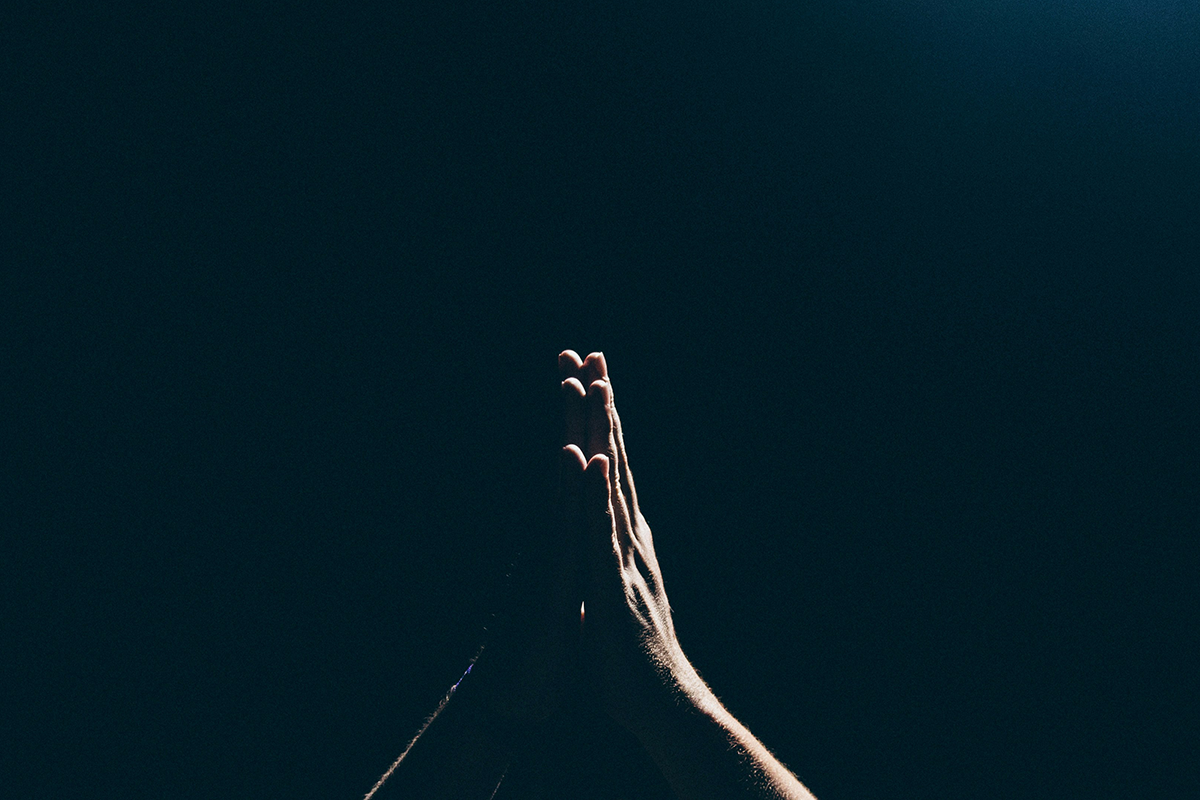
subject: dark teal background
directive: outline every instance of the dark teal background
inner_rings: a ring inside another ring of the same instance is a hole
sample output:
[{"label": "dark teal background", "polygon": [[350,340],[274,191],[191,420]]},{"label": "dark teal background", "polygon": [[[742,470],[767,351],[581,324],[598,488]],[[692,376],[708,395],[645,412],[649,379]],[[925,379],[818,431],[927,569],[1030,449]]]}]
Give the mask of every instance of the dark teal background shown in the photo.
[{"label": "dark teal background", "polygon": [[3,648],[13,673],[4,702],[4,782],[56,797],[355,797],[365,793],[468,663],[510,560],[546,518],[555,462],[558,350],[605,350],[684,647],[727,705],[824,799],[1194,794],[1195,594],[1200,84],[1198,12],[1188,3],[873,3],[520,3],[387,8],[77,9],[12,15],[5,28],[7,114],[4,315],[5,470]]}]

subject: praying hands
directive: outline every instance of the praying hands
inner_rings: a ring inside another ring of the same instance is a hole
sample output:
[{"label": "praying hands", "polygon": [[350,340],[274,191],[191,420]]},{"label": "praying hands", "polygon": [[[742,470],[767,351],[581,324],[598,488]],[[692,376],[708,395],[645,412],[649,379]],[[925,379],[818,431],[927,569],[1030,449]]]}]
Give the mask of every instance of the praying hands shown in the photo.
[{"label": "praying hands", "polygon": [[582,681],[602,711],[639,741],[680,799],[695,800],[738,797],[794,800],[813,796],[720,702],[691,665],[677,639],[650,528],[641,512],[605,357],[595,352],[583,359],[570,349],[559,355],[564,414],[564,445],[561,452],[558,535],[536,554],[535,568],[548,572],[529,581],[517,607],[423,729],[367,797],[500,798],[508,768],[537,745],[537,730],[561,714],[566,686]]}]

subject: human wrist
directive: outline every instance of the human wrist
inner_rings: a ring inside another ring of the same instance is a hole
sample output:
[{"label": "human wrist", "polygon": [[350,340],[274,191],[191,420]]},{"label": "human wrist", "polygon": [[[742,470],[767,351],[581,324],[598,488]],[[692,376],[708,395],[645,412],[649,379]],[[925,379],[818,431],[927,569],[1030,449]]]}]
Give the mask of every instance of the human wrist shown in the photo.
[{"label": "human wrist", "polygon": [[630,729],[645,750],[680,797],[724,797],[741,796],[740,770],[726,763],[726,757],[737,745],[729,714],[689,664],[672,671],[669,687],[663,697],[665,701],[651,706]]},{"label": "human wrist", "polygon": [[657,677],[642,702],[634,704],[627,719],[623,720],[626,727],[650,749],[657,740],[669,737],[673,728],[683,719],[702,716],[713,717],[721,704],[677,645],[663,650],[652,659]]}]

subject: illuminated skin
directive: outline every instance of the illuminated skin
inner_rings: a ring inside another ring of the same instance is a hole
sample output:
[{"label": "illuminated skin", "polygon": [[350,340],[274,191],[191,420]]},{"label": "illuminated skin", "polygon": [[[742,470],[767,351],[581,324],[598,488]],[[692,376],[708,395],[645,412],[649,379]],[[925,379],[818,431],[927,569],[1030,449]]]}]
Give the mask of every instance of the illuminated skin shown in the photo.
[{"label": "illuminated skin", "polygon": [[[649,526],[640,510],[604,355],[595,352],[583,359],[570,349],[560,354],[565,432],[560,465],[561,534],[536,555],[535,564],[551,575],[538,574],[526,583],[520,608],[450,693],[427,724],[367,797],[487,798],[502,783],[510,763],[537,740],[537,728],[559,713],[575,657],[582,660],[579,672],[606,713],[641,742],[680,799],[695,800],[742,797],[763,800],[796,800],[814,797],[718,700],[685,656],[677,639]],[[579,557],[586,563],[583,570],[574,569]]]},{"label": "illuminated skin", "polygon": [[586,617],[583,629],[583,651],[606,712],[641,741],[679,797],[694,800],[737,797],[770,798],[813,798],[806,788],[742,725],[722,706],[685,656],[677,639],[649,526],[640,510],[604,356],[595,352],[582,361],[572,350],[559,355],[567,413],[568,444],[564,448],[564,484],[566,500],[582,508],[582,535],[586,537],[589,581],[585,590]]}]

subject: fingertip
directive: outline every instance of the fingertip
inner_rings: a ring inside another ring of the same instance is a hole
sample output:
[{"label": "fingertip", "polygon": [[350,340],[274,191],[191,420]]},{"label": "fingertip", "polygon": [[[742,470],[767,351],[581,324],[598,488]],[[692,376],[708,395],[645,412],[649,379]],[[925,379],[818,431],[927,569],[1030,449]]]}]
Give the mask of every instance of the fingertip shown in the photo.
[{"label": "fingertip", "polygon": [[585,471],[590,475],[594,475],[598,474],[607,478],[609,460],[606,454],[595,454],[587,462],[585,466]]},{"label": "fingertip", "polygon": [[586,460],[582,451],[576,444],[568,444],[562,448],[560,452],[562,463],[566,466],[573,468],[579,472],[583,472],[586,467]]},{"label": "fingertip", "polygon": [[573,373],[582,368],[583,364],[582,360],[576,351],[569,349],[561,352],[558,357],[559,368],[562,374],[568,374]]},{"label": "fingertip", "polygon": [[605,356],[601,351],[596,351],[589,354],[584,360],[583,364],[589,367],[595,374],[601,378],[606,378],[608,374]]},{"label": "fingertip", "polygon": [[598,395],[606,401],[608,400],[609,385],[607,381],[603,379],[598,379],[590,382],[587,392],[587,397],[593,397]]},{"label": "fingertip", "polygon": [[576,396],[581,399],[586,396],[585,390],[580,380],[574,377],[570,377],[562,381],[561,388],[564,394]]}]

